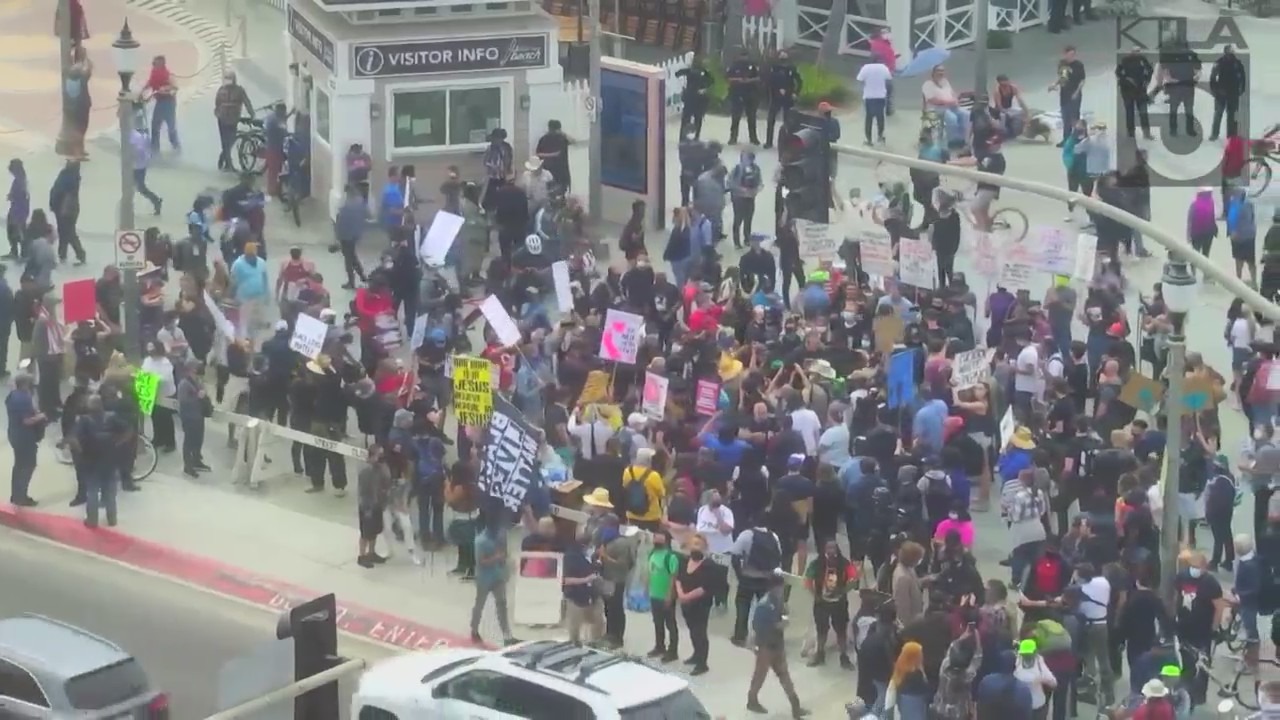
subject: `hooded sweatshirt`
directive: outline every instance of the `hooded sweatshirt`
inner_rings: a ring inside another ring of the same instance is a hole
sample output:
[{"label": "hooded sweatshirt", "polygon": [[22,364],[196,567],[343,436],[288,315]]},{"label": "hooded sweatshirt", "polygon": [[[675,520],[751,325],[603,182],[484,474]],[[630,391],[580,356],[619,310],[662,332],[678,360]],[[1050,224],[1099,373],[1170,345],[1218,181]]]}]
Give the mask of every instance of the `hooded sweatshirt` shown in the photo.
[{"label": "hooded sweatshirt", "polygon": [[1228,204],[1227,215],[1227,227],[1229,236],[1233,242],[1250,242],[1256,239],[1257,229],[1254,207],[1242,191],[1237,191]]},{"label": "hooded sweatshirt", "polygon": [[1215,214],[1215,204],[1211,190],[1200,189],[1188,209],[1187,220],[1187,231],[1188,237],[1213,238],[1218,235],[1218,226]]},{"label": "hooded sweatshirt", "polygon": [[1016,658],[1013,652],[1006,650],[997,657],[995,671],[983,678],[979,684],[975,697],[978,706],[977,717],[984,718],[999,717],[1003,720],[1031,720],[1033,708],[1032,694],[1028,687],[1013,675],[1016,665]]},{"label": "hooded sweatshirt", "polygon": [[728,178],[728,187],[731,194],[734,198],[754,198],[759,192],[763,186],[763,177],[761,169],[756,163],[755,154],[749,151],[745,151],[741,154],[739,163],[731,172]]}]

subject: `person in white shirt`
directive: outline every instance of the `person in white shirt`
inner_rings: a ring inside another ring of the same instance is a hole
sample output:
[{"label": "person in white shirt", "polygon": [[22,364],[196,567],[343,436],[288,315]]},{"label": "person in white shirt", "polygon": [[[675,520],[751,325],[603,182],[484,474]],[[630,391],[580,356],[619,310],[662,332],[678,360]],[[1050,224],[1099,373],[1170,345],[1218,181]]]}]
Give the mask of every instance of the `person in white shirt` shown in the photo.
[{"label": "person in white shirt", "polygon": [[577,438],[579,442],[579,451],[583,460],[590,460],[606,452],[606,443],[614,436],[614,432],[607,420],[593,410],[588,410],[588,415],[585,422],[579,421],[577,411],[570,416],[568,427],[570,435]]},{"label": "person in white shirt", "polygon": [[1033,717],[1042,718],[1046,715],[1040,711],[1046,707],[1049,692],[1057,688],[1057,679],[1038,652],[1037,642],[1032,639],[1025,639],[1018,644],[1018,662],[1013,676],[1029,688],[1032,698]]},{"label": "person in white shirt", "polygon": [[947,77],[945,68],[940,65],[933,69],[930,79],[924,82],[922,86],[923,99],[926,110],[936,113],[941,117],[946,131],[948,142],[958,142],[967,143],[969,132],[969,117],[959,107],[958,99]]},{"label": "person in white shirt", "polygon": [[732,510],[723,503],[720,493],[714,489],[705,495],[704,503],[698,510],[696,520],[696,532],[704,536],[707,541],[708,549],[711,553],[728,554],[733,545],[733,535],[735,519]]},{"label": "person in white shirt", "polygon": [[1078,565],[1076,571],[1080,593],[1079,610],[1083,619],[1083,643],[1085,650],[1082,659],[1084,668],[1089,671],[1090,664],[1094,665],[1091,671],[1098,684],[1101,698],[1109,706],[1114,700],[1115,677],[1109,655],[1109,636],[1107,620],[1111,595],[1111,585],[1090,562]]},{"label": "person in white shirt", "polygon": [[807,456],[815,458],[818,453],[819,441],[822,431],[822,422],[815,411],[801,404],[801,400],[796,396],[789,405],[791,409],[789,416],[793,429],[799,432],[804,441]]},{"label": "person in white shirt", "polygon": [[168,355],[185,361],[190,359],[190,348],[184,332],[178,324],[178,316],[176,312],[171,312],[166,314],[164,325],[157,333],[156,339],[163,344]]},{"label": "person in white shirt", "polygon": [[148,354],[139,365],[141,372],[153,374],[158,377],[157,402],[152,412],[152,439],[157,452],[171,452],[176,450],[175,420],[175,410],[160,406],[159,401],[164,400],[175,401],[177,387],[174,365],[166,353],[166,347],[159,341],[153,341],[147,346]]},{"label": "person in white shirt", "polygon": [[865,118],[865,141],[868,146],[873,144],[872,136],[873,122],[877,129],[876,140],[883,145],[885,141],[885,127],[889,85],[892,79],[892,74],[887,66],[874,59],[859,70],[856,80],[862,84]]},{"label": "person in white shirt", "polygon": [[1021,348],[1015,359],[1014,397],[1013,402],[1015,417],[1024,424],[1030,424],[1034,402],[1040,402],[1043,385],[1041,357],[1038,346],[1027,338],[1019,338],[1019,344]]}]

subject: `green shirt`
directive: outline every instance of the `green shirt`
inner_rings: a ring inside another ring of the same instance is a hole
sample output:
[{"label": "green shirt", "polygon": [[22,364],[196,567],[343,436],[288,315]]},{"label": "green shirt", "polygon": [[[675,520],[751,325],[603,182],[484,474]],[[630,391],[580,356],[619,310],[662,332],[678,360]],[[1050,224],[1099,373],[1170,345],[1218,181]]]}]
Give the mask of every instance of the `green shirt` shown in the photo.
[{"label": "green shirt", "polygon": [[649,594],[652,599],[663,600],[669,599],[673,586],[674,580],[679,570],[680,556],[666,547],[652,549],[648,557],[649,583]]}]

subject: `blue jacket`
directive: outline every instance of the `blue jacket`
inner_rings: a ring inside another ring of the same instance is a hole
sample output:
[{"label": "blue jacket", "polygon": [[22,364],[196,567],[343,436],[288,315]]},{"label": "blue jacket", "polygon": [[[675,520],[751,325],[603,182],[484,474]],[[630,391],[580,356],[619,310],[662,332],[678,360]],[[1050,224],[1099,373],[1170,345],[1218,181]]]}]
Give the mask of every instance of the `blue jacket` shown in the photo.
[{"label": "blue jacket", "polygon": [[1015,448],[1010,448],[1001,455],[997,462],[996,471],[1003,482],[1016,480],[1021,470],[1033,468],[1032,451]]}]

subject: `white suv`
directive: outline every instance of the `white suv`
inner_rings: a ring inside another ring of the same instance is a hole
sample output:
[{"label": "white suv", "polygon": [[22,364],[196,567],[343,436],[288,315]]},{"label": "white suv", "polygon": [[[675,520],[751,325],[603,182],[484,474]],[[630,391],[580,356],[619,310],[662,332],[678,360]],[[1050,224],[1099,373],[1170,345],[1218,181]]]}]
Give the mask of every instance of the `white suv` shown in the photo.
[{"label": "white suv", "polygon": [[531,641],[499,651],[475,649],[447,649],[403,655],[380,662],[364,673],[352,700],[352,720],[710,720],[710,716],[683,678],[663,672],[632,658],[558,641]]}]

